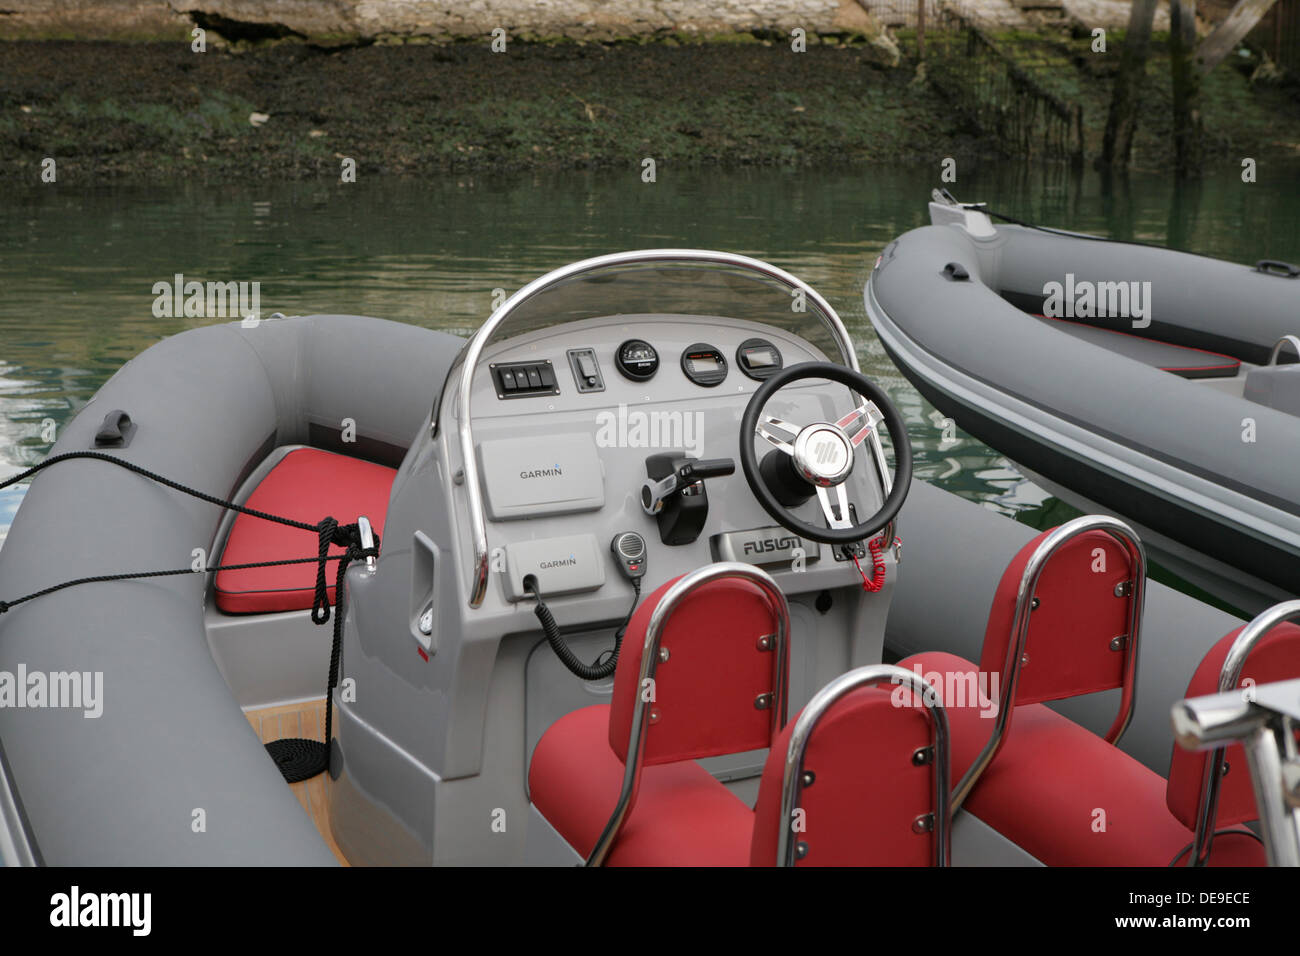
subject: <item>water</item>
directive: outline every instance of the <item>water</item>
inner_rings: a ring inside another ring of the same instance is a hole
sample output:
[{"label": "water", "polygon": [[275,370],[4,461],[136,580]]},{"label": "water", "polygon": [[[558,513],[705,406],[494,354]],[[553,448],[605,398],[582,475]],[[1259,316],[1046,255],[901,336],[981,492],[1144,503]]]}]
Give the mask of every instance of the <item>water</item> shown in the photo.
[{"label": "water", "polygon": [[[154,284],[179,274],[204,281],[261,281],[261,313],[354,312],[467,334],[491,312],[493,289],[512,290],[559,264],[605,252],[651,246],[692,246],[739,252],[771,261],[810,281],[836,307],[856,340],[862,369],[889,390],[908,422],[920,477],[1040,527],[1059,521],[1063,509],[998,454],[960,432],[946,442],[936,414],[890,364],[866,319],[860,293],[876,254],[895,236],[927,221],[925,204],[938,172],[916,167],[823,172],[765,170],[660,172],[659,183],[641,184],[638,172],[494,178],[461,176],[431,183],[380,179],[357,184],[203,187],[193,185],[85,190],[43,186],[9,193],[0,204],[0,477],[37,462],[48,452],[50,430],[60,428],[125,361],[159,339],[208,320],[154,317]],[[1231,170],[1183,190],[1158,175],[1107,184],[1097,174],[993,164],[963,174],[953,189],[962,200],[985,200],[1002,213],[1054,226],[1149,241],[1243,262],[1267,257],[1300,262],[1300,202],[1294,170],[1261,169],[1260,182],[1246,184]],[[21,487],[0,491],[0,543],[22,496]]]}]

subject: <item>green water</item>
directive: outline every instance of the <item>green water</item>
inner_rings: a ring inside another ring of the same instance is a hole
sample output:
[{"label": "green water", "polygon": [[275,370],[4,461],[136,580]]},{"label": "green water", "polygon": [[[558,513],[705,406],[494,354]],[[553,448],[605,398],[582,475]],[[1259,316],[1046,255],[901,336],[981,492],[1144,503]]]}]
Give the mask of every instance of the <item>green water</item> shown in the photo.
[{"label": "green water", "polygon": [[[117,368],[152,342],[207,320],[155,318],[153,285],[181,273],[188,279],[261,282],[261,313],[353,312],[468,334],[491,310],[493,289],[512,290],[556,266],[595,254],[642,247],[685,246],[726,250],[764,258],[805,278],[834,304],[856,340],[862,367],[891,393],[909,423],[919,476],[1041,527],[1060,519],[1063,509],[993,451],[960,432],[947,441],[937,416],[893,368],[866,321],[861,292],[875,255],[896,235],[926,222],[926,201],[939,171],[919,168],[877,168],[842,172],[730,171],[661,172],[657,183],[644,184],[636,172],[499,178],[457,177],[431,183],[391,180],[344,184],[71,190],[50,185],[0,196],[0,477],[38,461],[49,451],[48,432],[69,420]],[[1245,184],[1231,171],[1182,190],[1160,175],[1107,183],[1096,174],[995,164],[964,173],[952,188],[961,199],[987,201],[996,211],[1054,226],[1140,239],[1243,262],[1267,257],[1300,262],[1300,170],[1261,169],[1260,182]],[[21,498],[21,487],[0,492],[0,541]]]}]

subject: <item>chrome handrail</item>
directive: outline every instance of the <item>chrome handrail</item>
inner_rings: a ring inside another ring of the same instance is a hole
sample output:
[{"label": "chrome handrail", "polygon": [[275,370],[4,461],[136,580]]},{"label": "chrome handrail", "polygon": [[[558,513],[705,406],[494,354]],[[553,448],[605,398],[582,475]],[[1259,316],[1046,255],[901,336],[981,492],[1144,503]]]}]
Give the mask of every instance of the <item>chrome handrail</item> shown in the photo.
[{"label": "chrome handrail", "polygon": [[[1219,694],[1229,693],[1237,688],[1248,656],[1265,636],[1276,626],[1285,622],[1300,619],[1300,599],[1281,603],[1265,610],[1243,627],[1229,649],[1220,672],[1217,688]],[[1213,822],[1216,818],[1222,775],[1221,769],[1226,751],[1226,747],[1217,747],[1207,759],[1203,769],[1202,784],[1193,845],[1188,865],[1201,866],[1207,862],[1211,853],[1214,836]]]},{"label": "chrome handrail", "polygon": [[840,676],[821,689],[802,710],[791,732],[783,770],[781,797],[781,827],[778,837],[776,866],[795,866],[797,843],[792,837],[791,821],[802,794],[804,772],[803,763],[808,743],[817,725],[829,710],[846,695],[860,687],[888,680],[897,685],[908,684],[931,713],[932,743],[934,750],[934,777],[933,822],[935,866],[948,866],[951,862],[951,809],[949,804],[950,736],[946,713],[935,689],[916,673],[897,666],[880,664],[861,667]]},{"label": "chrome handrail", "polygon": [[485,596],[489,570],[489,558],[485,514],[474,448],[470,409],[473,379],[483,350],[491,337],[519,307],[529,300],[558,284],[586,272],[613,266],[655,262],[692,262],[743,268],[783,283],[793,290],[800,290],[823,315],[840,348],[843,361],[856,372],[859,368],[852,341],[841,319],[830,304],[807,283],[786,271],[754,258],[718,251],[683,249],[656,249],[608,254],[579,261],[552,271],[527,284],[507,299],[472,336],[453,362],[432,410],[431,432],[437,438],[445,393],[459,367],[459,376],[456,389],[460,451],[474,553],[469,592],[469,607],[479,608]]},{"label": "chrome handrail", "polygon": [[672,613],[688,595],[707,583],[726,578],[748,580],[758,585],[770,603],[777,624],[773,647],[775,672],[770,734],[773,738],[786,724],[788,677],[789,610],[784,594],[771,576],[758,567],[738,562],[718,562],[698,569],[682,576],[664,593],[653,610],[646,630],[625,761],[625,771],[620,795],[610,818],[587,858],[586,866],[600,866],[604,862],[635,803],[639,785],[645,746],[646,716],[650,703],[641,690],[652,685],[660,658],[659,646],[665,626]]},{"label": "chrome handrail", "polygon": [[1124,547],[1130,559],[1131,582],[1129,626],[1126,643],[1121,699],[1117,715],[1105,738],[1108,743],[1117,743],[1131,721],[1135,700],[1139,638],[1144,608],[1146,565],[1144,549],[1137,535],[1127,524],[1113,517],[1101,515],[1084,515],[1058,527],[1033,551],[1021,577],[1011,635],[1003,662],[999,707],[992,736],[958,783],[952,795],[952,809],[954,814],[1003,744],[1014,703],[1020,669],[1025,651],[1035,591],[1039,578],[1049,559],[1065,544],[1080,535],[1095,530],[1106,532]]},{"label": "chrome handrail", "polygon": [[1300,755],[1296,743],[1296,733],[1300,726],[1300,679],[1256,686],[1253,700],[1235,690],[1178,702],[1172,709],[1172,724],[1178,744],[1190,750],[1214,750],[1214,756],[1220,755],[1229,743],[1242,743],[1252,781],[1268,865],[1300,867]]},{"label": "chrome handrail", "polygon": [[1283,348],[1288,344],[1292,345],[1296,352],[1299,359],[1300,357],[1300,338],[1292,334],[1285,334],[1275,344],[1272,349],[1266,365],[1271,366],[1275,366]]}]

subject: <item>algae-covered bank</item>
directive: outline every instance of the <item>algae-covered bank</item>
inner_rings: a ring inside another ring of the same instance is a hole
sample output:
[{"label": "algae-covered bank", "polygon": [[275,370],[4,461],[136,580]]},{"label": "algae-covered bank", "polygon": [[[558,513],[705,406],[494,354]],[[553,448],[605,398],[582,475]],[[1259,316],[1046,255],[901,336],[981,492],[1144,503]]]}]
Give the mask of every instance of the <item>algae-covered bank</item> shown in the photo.
[{"label": "algae-covered bank", "polygon": [[[944,50],[963,46],[931,42],[929,60],[918,62],[911,34],[899,35],[896,61],[865,37],[809,38],[803,50],[780,32],[691,39],[667,35],[621,41],[511,40],[500,53],[483,41],[320,44],[294,41],[209,45],[200,53],[188,38],[170,42],[0,41],[0,180],[35,183],[54,174],[63,183],[184,178],[219,182],[380,174],[430,176],[445,172],[562,168],[626,168],[728,165],[821,166],[941,160],[946,157],[1026,158],[963,100],[966,90],[941,82]],[[1225,64],[1205,89],[1211,163],[1300,150],[1300,101],[1286,79],[1253,84],[1247,70]],[[1054,93],[1087,107],[1078,135],[1088,158],[1098,149],[1112,65],[1090,54],[1088,34],[1056,27],[1046,31],[998,35],[1001,48],[1035,69]],[[1167,72],[1158,54],[1149,65],[1150,86],[1135,147],[1136,164],[1159,169],[1169,152]]]}]

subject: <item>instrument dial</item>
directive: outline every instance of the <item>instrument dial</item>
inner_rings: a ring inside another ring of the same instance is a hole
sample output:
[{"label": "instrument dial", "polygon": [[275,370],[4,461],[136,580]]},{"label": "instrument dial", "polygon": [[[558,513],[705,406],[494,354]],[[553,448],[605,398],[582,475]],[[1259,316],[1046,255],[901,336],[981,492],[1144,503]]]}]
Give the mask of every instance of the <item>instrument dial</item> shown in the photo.
[{"label": "instrument dial", "polygon": [[616,366],[625,377],[634,381],[647,381],[655,375],[659,366],[659,356],[654,347],[644,340],[630,339],[621,344],[616,353]]}]

